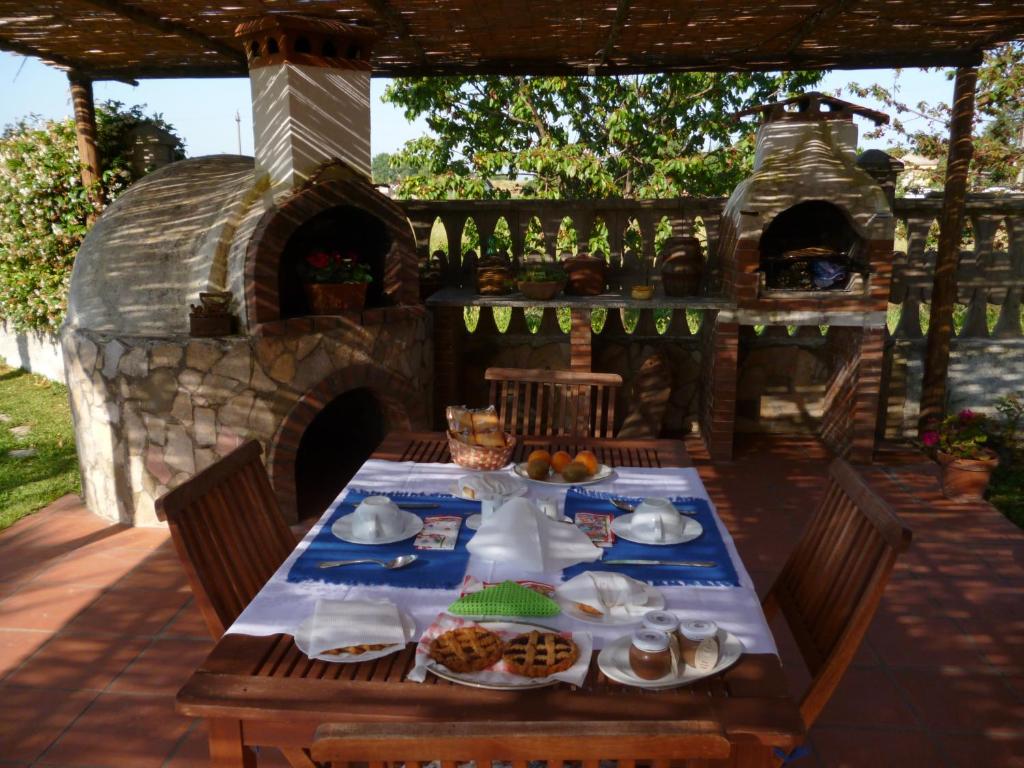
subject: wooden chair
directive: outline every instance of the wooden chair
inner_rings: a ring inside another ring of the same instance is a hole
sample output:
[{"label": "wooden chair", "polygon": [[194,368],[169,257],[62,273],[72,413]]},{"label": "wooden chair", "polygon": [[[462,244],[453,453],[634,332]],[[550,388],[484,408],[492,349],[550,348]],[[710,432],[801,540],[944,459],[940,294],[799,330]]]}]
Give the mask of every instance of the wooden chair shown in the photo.
[{"label": "wooden chair", "polygon": [[836,458],[829,468],[829,482],[824,499],[764,600],[763,608],[769,621],[780,611],[787,622],[812,677],[811,685],[802,697],[800,708],[806,727],[810,728],[834,692],[860,645],[877,608],[897,557],[909,547],[911,534],[887,503],[872,490],[849,463]]},{"label": "wooden chair", "polygon": [[212,636],[217,640],[231,624],[295,547],[296,539],[283,519],[260,456],[263,449],[257,441],[249,441],[219,461],[156,500],[156,511],[161,518],[167,520],[172,540],[186,572],[197,604]]},{"label": "wooden chair", "polygon": [[586,724],[585,733],[566,733],[565,724],[556,722],[461,722],[443,728],[407,723],[351,723],[325,724],[318,728],[311,751],[312,760],[337,768],[355,762],[369,761],[369,768],[401,764],[422,765],[427,761],[440,761],[441,768],[452,768],[473,759],[477,768],[491,768],[493,761],[511,762],[514,768],[526,768],[528,761],[543,761],[548,768],[561,768],[567,763],[582,764],[582,768],[597,768],[600,760],[617,760],[619,768],[633,768],[639,762],[648,763],[656,768],[687,765],[689,760],[707,761],[729,758],[731,745],[720,731],[710,729],[707,723],[665,722],[636,723],[597,722]]},{"label": "wooden chair", "polygon": [[490,382],[490,402],[496,407],[504,430],[513,434],[529,436],[613,437],[616,393],[623,383],[619,374],[532,369],[490,368],[485,371],[485,380]]}]

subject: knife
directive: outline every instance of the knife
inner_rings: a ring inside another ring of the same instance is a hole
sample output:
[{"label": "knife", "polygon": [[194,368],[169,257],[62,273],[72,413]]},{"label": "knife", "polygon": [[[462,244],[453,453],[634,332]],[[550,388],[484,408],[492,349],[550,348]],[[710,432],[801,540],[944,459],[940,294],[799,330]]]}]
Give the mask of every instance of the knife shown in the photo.
[{"label": "knife", "polygon": [[713,561],[670,561],[638,559],[615,559],[600,561],[604,564],[613,565],[637,565],[660,566],[669,566],[699,568],[705,568],[716,567],[717,563]]}]

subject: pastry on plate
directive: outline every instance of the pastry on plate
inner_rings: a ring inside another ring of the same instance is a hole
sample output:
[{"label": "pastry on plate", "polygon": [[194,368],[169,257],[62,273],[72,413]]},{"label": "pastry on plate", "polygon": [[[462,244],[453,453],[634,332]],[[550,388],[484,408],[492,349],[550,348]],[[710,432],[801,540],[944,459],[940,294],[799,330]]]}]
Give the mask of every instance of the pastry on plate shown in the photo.
[{"label": "pastry on plate", "polygon": [[501,659],[503,646],[499,635],[477,626],[465,626],[450,630],[438,636],[431,641],[429,651],[431,658],[454,672],[464,673],[481,671],[491,666]]},{"label": "pastry on plate", "polygon": [[503,658],[510,672],[529,677],[545,677],[569,669],[577,661],[579,652],[575,642],[570,638],[554,632],[542,632],[533,630],[528,633],[518,635],[505,644]]},{"label": "pastry on plate", "polygon": [[360,655],[366,653],[382,650],[392,646],[389,644],[363,644],[359,645],[349,646],[326,650],[321,653],[324,655],[340,656],[343,655]]}]

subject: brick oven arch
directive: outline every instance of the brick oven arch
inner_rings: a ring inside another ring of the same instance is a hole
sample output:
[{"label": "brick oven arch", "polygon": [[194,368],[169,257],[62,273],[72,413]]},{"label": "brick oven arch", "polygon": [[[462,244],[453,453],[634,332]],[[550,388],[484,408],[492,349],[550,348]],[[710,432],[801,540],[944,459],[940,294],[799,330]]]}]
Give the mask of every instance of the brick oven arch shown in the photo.
[{"label": "brick oven arch", "polygon": [[380,193],[364,180],[353,176],[310,183],[264,213],[257,225],[247,246],[245,260],[245,302],[249,327],[281,321],[281,302],[279,292],[279,270],[286,245],[294,232],[317,215],[332,208],[346,207],[355,208],[382,221],[391,239],[391,246],[385,257],[383,290],[395,304],[415,304],[419,302],[418,265],[412,229],[403,211],[392,201]]},{"label": "brick oven arch", "polygon": [[415,423],[422,423],[427,411],[426,404],[402,378],[375,364],[358,364],[349,366],[326,377],[302,396],[285,417],[276,433],[268,450],[268,471],[283,514],[288,522],[296,522],[298,518],[295,472],[299,448],[305,431],[325,407],[338,397],[357,389],[367,389],[377,401],[385,420],[385,430],[407,430]]}]

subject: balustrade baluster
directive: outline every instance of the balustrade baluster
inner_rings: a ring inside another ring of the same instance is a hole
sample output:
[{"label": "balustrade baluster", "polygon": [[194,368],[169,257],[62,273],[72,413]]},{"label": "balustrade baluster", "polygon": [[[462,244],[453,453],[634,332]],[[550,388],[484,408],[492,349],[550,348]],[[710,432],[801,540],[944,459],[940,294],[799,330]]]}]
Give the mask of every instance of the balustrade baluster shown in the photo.
[{"label": "balustrade baluster", "polygon": [[441,213],[441,219],[447,236],[448,250],[448,258],[447,273],[445,277],[445,284],[453,286],[474,285],[473,281],[464,282],[464,277],[462,261],[462,238],[468,215],[464,212]]},{"label": "balustrade baluster", "polygon": [[977,288],[972,291],[968,304],[968,308],[964,324],[958,337],[965,338],[988,338],[987,320],[988,292],[986,288]]},{"label": "balustrade baluster", "polygon": [[1000,314],[992,333],[992,338],[1003,339],[1012,339],[1022,337],[1021,317],[1022,299],[1022,289],[1019,285],[1008,288],[1000,308]]},{"label": "balustrade baluster", "polygon": [[668,328],[666,332],[666,337],[689,337],[693,335],[690,328],[687,315],[687,310],[683,309],[673,309]]}]

